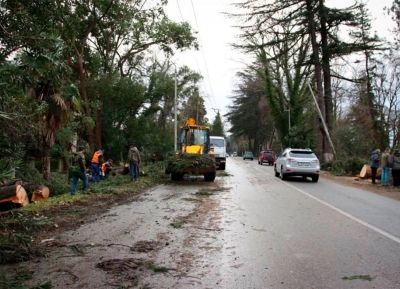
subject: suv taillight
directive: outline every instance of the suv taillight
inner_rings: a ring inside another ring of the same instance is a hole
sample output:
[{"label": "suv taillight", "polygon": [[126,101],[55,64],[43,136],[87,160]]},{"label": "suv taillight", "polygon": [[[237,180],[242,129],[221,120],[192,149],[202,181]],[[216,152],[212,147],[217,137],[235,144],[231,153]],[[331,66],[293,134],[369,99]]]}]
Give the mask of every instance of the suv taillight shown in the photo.
[{"label": "suv taillight", "polygon": [[296,162],[296,160],[291,158],[287,158],[285,159],[289,162]]},{"label": "suv taillight", "polygon": [[314,159],[312,162],[313,163],[319,163],[319,160],[318,159]]}]

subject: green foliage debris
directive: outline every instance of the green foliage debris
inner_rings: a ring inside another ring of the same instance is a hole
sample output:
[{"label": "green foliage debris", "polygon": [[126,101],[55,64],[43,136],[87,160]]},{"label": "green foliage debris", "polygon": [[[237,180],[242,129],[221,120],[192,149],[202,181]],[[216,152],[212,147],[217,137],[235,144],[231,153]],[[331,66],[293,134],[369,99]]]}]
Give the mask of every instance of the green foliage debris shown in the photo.
[{"label": "green foliage debris", "polygon": [[147,269],[153,270],[156,273],[168,272],[170,269],[166,267],[160,266],[157,265],[152,262],[148,262],[146,265]]},{"label": "green foliage debris", "polygon": [[15,213],[11,212],[0,217],[0,264],[11,263],[16,263],[22,261],[29,260],[37,256],[41,256],[42,252],[34,247],[32,241],[32,236],[33,232],[37,231],[41,228],[49,225],[51,221],[44,217],[36,217],[26,212],[21,212]]},{"label": "green foliage debris", "polygon": [[15,289],[50,289],[52,288],[51,281],[45,281],[37,285],[28,287],[29,286],[24,286],[23,283],[28,280],[32,279],[33,274],[34,273],[27,270],[21,270],[14,274],[0,274],[0,288]]},{"label": "green foliage debris", "polygon": [[184,222],[180,220],[175,220],[172,224],[171,222],[171,226],[172,226],[177,229],[179,229],[183,226]]},{"label": "green foliage debris", "polygon": [[196,154],[177,154],[171,156],[167,158],[167,165],[171,170],[172,171],[179,173],[181,173],[185,172],[189,169],[198,167],[215,168],[215,164],[214,160],[206,155]]},{"label": "green foliage debris", "polygon": [[371,281],[375,279],[369,275],[354,275],[352,276],[347,276],[340,278],[343,280],[360,280]]}]

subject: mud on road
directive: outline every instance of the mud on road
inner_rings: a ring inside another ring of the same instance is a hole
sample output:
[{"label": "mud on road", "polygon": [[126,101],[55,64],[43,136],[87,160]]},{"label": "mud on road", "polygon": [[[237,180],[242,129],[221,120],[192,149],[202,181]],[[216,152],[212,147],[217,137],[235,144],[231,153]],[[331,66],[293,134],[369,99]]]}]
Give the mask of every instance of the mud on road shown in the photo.
[{"label": "mud on road", "polygon": [[217,253],[222,247],[221,241],[218,237],[220,229],[221,212],[218,208],[219,200],[231,192],[227,184],[227,177],[217,177],[215,182],[208,182],[192,177],[181,182],[158,186],[142,194],[130,203],[112,208],[92,222],[84,224],[76,230],[68,231],[58,236],[49,236],[42,245],[48,248],[48,257],[18,264],[12,269],[17,270],[27,269],[34,273],[28,285],[36,285],[50,280],[53,288],[188,288],[199,285],[205,275],[209,283],[218,282],[217,272],[213,272],[213,266],[218,264]]}]

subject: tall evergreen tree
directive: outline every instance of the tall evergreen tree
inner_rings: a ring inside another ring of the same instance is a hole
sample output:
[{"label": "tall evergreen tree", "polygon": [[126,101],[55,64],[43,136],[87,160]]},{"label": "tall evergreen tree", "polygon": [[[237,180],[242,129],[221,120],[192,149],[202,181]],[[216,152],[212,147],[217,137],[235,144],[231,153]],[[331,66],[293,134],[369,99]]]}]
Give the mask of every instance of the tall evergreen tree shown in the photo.
[{"label": "tall evergreen tree", "polygon": [[380,114],[377,108],[376,98],[373,89],[373,75],[375,74],[376,64],[374,64],[374,51],[381,50],[385,50],[382,46],[382,42],[376,34],[372,35],[371,26],[371,22],[369,13],[365,3],[360,3],[358,12],[356,16],[358,20],[359,26],[350,32],[350,37],[362,47],[361,52],[364,57],[364,68],[362,72],[361,81],[363,89],[360,90],[360,102],[364,104],[364,113],[367,120],[364,124],[369,127],[371,133],[367,137],[372,143],[374,147],[384,148],[388,146],[389,140],[389,135],[385,133],[385,127],[384,122],[385,116]]},{"label": "tall evergreen tree", "polygon": [[[356,16],[358,7],[357,3],[344,9],[334,9],[325,5],[325,0],[317,0],[275,1],[271,2],[254,0],[250,0],[237,5],[246,10],[244,18],[239,15],[235,15],[246,21],[241,27],[243,31],[242,37],[244,42],[241,48],[247,51],[256,50],[263,46],[273,50],[276,45],[287,40],[288,36],[280,31],[280,27],[289,25],[294,28],[289,36],[293,45],[306,35],[310,37],[311,49],[308,62],[313,65],[318,103],[330,133],[332,129],[333,109],[331,79],[332,75],[331,62],[335,57],[344,55],[363,50],[361,43],[349,43],[340,38],[338,31],[346,27],[355,27],[360,25]],[[332,152],[327,144],[322,124],[320,125],[322,153],[324,157]],[[256,43],[248,41],[249,37],[268,41],[260,41]],[[270,27],[277,27],[273,33]],[[289,45],[288,50],[295,49]]]},{"label": "tall evergreen tree", "polygon": [[199,124],[206,124],[208,121],[205,116],[206,116],[207,112],[205,107],[205,103],[204,99],[199,93],[198,89],[195,89],[192,94],[187,100],[183,102],[182,106],[181,115],[180,113],[182,120],[180,120],[184,123],[187,118],[191,117],[191,118],[195,119],[196,123]]},{"label": "tall evergreen tree", "polygon": [[221,136],[225,137],[224,128],[224,126],[221,119],[220,113],[221,112],[217,111],[217,114],[211,126],[211,135],[217,136]]}]

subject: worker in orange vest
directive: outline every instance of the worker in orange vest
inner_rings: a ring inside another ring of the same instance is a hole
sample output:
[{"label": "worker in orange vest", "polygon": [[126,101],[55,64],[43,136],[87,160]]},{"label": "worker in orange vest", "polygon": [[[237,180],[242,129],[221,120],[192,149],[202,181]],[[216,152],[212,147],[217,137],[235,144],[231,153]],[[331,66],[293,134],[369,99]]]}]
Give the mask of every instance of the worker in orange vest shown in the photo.
[{"label": "worker in orange vest", "polygon": [[103,155],[104,151],[102,150],[97,150],[93,155],[91,163],[92,177],[92,182],[95,183],[99,183],[100,181],[100,169],[103,162]]},{"label": "worker in orange vest", "polygon": [[113,162],[110,158],[107,162],[103,163],[101,168],[102,172],[102,179],[106,179],[111,171],[112,171],[112,164]]}]

